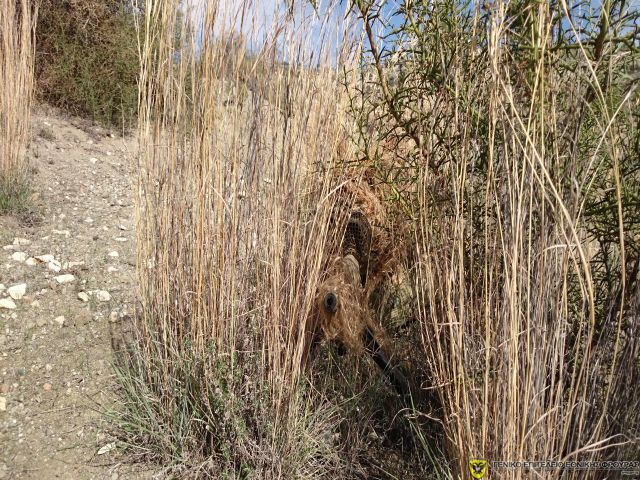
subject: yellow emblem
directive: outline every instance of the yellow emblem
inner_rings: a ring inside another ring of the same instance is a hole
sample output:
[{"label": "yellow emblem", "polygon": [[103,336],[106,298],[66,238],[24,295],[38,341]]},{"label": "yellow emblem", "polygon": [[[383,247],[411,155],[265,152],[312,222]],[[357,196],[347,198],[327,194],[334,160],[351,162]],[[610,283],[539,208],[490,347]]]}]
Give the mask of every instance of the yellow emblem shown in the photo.
[{"label": "yellow emblem", "polygon": [[487,471],[488,467],[488,462],[485,460],[481,460],[473,459],[469,461],[469,467],[471,475],[476,479],[480,479],[484,477]]}]

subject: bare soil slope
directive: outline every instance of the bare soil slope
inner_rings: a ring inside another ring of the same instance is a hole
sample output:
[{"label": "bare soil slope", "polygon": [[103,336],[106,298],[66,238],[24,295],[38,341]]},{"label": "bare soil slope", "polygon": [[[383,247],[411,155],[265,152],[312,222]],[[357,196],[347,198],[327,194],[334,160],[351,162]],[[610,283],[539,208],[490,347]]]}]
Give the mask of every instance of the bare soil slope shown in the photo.
[{"label": "bare soil slope", "polygon": [[135,294],[135,218],[130,186],[131,157],[135,154],[135,140],[48,111],[40,111],[33,116],[33,135],[29,151],[33,173],[35,214],[0,216],[0,306],[0,349],[0,479],[84,479],[145,478],[149,475],[117,464],[117,450],[105,430],[103,409],[110,407],[114,385],[111,368],[110,324],[129,311]]}]

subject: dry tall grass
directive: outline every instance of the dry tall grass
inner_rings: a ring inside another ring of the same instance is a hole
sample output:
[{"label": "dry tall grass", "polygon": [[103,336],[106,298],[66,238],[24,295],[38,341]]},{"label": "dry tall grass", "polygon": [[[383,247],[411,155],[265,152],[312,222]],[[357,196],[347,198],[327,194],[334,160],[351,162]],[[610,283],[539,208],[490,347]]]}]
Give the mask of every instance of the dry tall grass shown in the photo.
[{"label": "dry tall grass", "polygon": [[[469,459],[540,461],[639,460],[640,448],[638,384],[640,371],[638,289],[637,225],[632,201],[622,201],[637,181],[631,167],[637,124],[631,114],[638,105],[634,86],[611,79],[603,86],[603,71],[622,72],[629,57],[619,53],[614,42],[605,46],[606,60],[592,56],[592,47],[577,43],[569,50],[551,48],[556,37],[558,12],[545,2],[530,4],[515,14],[507,2],[495,2],[490,9],[486,48],[457,55],[450,65],[450,99],[423,113],[434,122],[448,114],[443,136],[458,139],[454,147],[439,155],[448,157],[441,170],[423,169],[419,175],[416,284],[425,351],[432,370],[434,387],[441,400],[448,455],[458,475],[466,479]],[[594,218],[586,212],[588,204],[604,205],[607,197],[611,206],[599,214],[612,224],[609,263],[611,298],[604,300],[601,265],[604,232],[594,235]],[[562,478],[603,478],[611,472],[566,470]],[[531,50],[527,61],[512,46],[522,32]],[[492,471],[489,478],[523,478],[523,469]],[[557,479],[561,471],[538,469],[525,474]],[[464,71],[463,55],[471,55],[474,72]],[[529,31],[517,31],[518,21],[527,22]],[[566,65],[583,67],[561,69]]]},{"label": "dry tall grass", "polygon": [[0,92],[0,211],[10,207],[18,195],[24,191],[28,164],[25,155],[25,151],[30,129],[31,107],[33,88],[35,19],[38,11],[29,0],[1,0],[0,5],[0,83],[1,87]]},{"label": "dry tall grass", "polygon": [[[412,2],[422,15],[406,28],[415,34],[405,49],[388,56],[389,44],[376,51],[373,24],[378,18],[375,2],[356,2],[368,41],[362,65],[352,68],[363,83],[348,78],[349,103],[333,69],[309,67],[310,24],[287,9],[266,30],[256,25],[261,18],[251,2],[199,2],[197,14],[177,0],[146,2],[141,28],[140,154],[137,180],[139,280],[142,303],[137,322],[139,337],[128,365],[119,368],[125,409],[120,423],[138,448],[168,465],[172,473],[250,478],[352,478],[362,476],[362,464],[347,469],[346,443],[366,447],[356,428],[370,423],[362,410],[345,419],[325,390],[330,374],[314,384],[304,372],[315,297],[341,239],[334,212],[348,212],[351,199],[339,197],[358,178],[387,225],[374,225],[386,242],[375,246],[384,268],[378,277],[393,276],[401,263],[388,258],[396,254],[412,261],[394,280],[412,275],[418,322],[405,324],[405,334],[415,335],[409,357],[429,367],[430,383],[421,385],[438,399],[430,412],[409,411],[422,421],[428,412],[443,432],[445,459],[432,456],[439,448],[425,423],[411,422],[414,435],[401,437],[400,443],[421,444],[427,453],[413,459],[428,475],[466,478],[469,458],[496,460],[634,460],[638,452],[638,296],[638,231],[631,230],[625,197],[636,175],[626,159],[635,152],[637,94],[625,83],[602,84],[603,71],[622,72],[630,63],[608,43],[591,59],[581,43],[551,48],[558,12],[543,2],[524,2],[521,12],[508,2],[495,2],[473,12],[465,2]],[[522,470],[491,472],[491,478],[521,478]],[[566,478],[599,478],[601,472],[566,472]],[[373,403],[381,411],[392,409],[379,390]],[[361,152],[350,152],[345,137],[361,141]],[[605,199],[611,215],[594,214]],[[538,471],[542,479],[559,473]],[[418,397],[411,408],[428,404]],[[341,163],[357,158],[348,168]]]},{"label": "dry tall grass", "polygon": [[[236,478],[265,475],[269,478],[314,478],[336,472],[341,460],[332,452],[331,433],[335,420],[332,410],[301,389],[302,359],[308,349],[308,323],[327,252],[338,241],[328,226],[340,173],[336,169],[338,148],[343,142],[343,101],[334,70],[308,68],[311,59],[307,36],[309,25],[294,23],[295,15],[285,10],[268,28],[265,45],[252,51],[232,30],[241,28],[247,42],[257,38],[249,24],[260,19],[248,4],[195,2],[182,8],[178,0],[160,2],[145,2],[141,50],[140,133],[141,151],[138,167],[138,264],[141,306],[137,322],[141,355],[131,359],[134,372],[121,370],[128,413],[124,424],[157,456],[173,468]],[[233,19],[244,19],[244,25],[233,24]]]}]

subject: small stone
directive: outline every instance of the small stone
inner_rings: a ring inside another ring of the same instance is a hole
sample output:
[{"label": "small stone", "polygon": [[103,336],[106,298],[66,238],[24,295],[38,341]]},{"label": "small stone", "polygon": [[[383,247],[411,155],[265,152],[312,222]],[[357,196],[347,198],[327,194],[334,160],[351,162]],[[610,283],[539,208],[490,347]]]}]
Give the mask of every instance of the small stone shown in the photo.
[{"label": "small stone", "polygon": [[96,164],[98,161],[98,159],[94,157],[92,157],[88,160],[93,164]]},{"label": "small stone", "polygon": [[43,386],[43,390],[48,391],[50,391],[52,388],[52,384],[47,382]]},{"label": "small stone", "polygon": [[84,221],[86,223],[90,224],[94,222],[94,221],[91,217],[87,217]]},{"label": "small stone", "polygon": [[113,154],[112,152],[108,151],[106,153],[107,156],[112,156]]},{"label": "small stone", "polygon": [[90,301],[89,300],[89,297],[87,293],[85,292],[80,292],[78,293],[78,297],[81,301],[86,302]]},{"label": "small stone", "polygon": [[108,274],[109,273],[113,273],[118,271],[118,268],[111,266],[110,265],[107,269]]},{"label": "small stone", "polygon": [[12,259],[13,260],[19,262],[25,262],[27,258],[27,254],[23,252],[14,252],[11,257]]},{"label": "small stone", "polygon": [[65,317],[63,316],[59,316],[54,319],[54,322],[60,326],[60,327],[64,326],[65,322]]},{"label": "small stone", "polygon": [[98,290],[95,295],[96,295],[97,300],[103,302],[107,302],[111,300],[111,296],[109,292],[104,290]]},{"label": "small stone", "polygon": [[32,242],[28,239],[24,238],[15,238],[13,242],[13,245],[22,246],[30,245],[31,243]]},{"label": "small stone", "polygon": [[127,238],[125,237],[117,237],[116,236],[115,241],[120,242],[126,242],[127,240]]},{"label": "small stone", "polygon": [[46,364],[45,366],[45,370],[49,372],[52,371],[53,368],[51,364]]},{"label": "small stone", "polygon": [[37,260],[35,258],[31,257],[29,257],[25,262],[26,265],[30,266],[34,266],[37,264]]},{"label": "small stone", "polygon": [[47,263],[56,259],[55,258],[52,254],[46,254],[44,255],[36,256],[35,259],[41,262],[46,263]]},{"label": "small stone", "polygon": [[5,397],[0,397],[0,411],[6,411],[7,401]]},{"label": "small stone", "polygon": [[62,284],[70,283],[74,281],[75,281],[75,276],[71,274],[64,274],[54,277],[54,278],[57,283]]},{"label": "small stone", "polygon": [[35,301],[31,302],[30,306],[35,308],[40,307],[40,301],[38,300],[33,300]]},{"label": "small stone", "polygon": [[112,251],[108,253],[108,256],[114,258],[119,257],[119,253],[116,251]]},{"label": "small stone", "polygon": [[79,267],[84,265],[86,263],[83,261],[78,261],[76,262],[69,262],[68,264],[68,268],[74,268]]},{"label": "small stone", "polygon": [[36,320],[35,324],[39,327],[44,327],[47,323],[47,321],[42,317],[38,317]]},{"label": "small stone", "polygon": [[124,231],[128,230],[127,229],[124,225],[120,224],[121,225],[118,225],[119,230]]},{"label": "small stone", "polygon": [[7,293],[9,294],[12,299],[17,300],[22,299],[26,292],[26,283],[21,283],[23,284],[17,284],[12,286],[7,289]]},{"label": "small stone", "polygon": [[117,322],[119,318],[119,314],[117,310],[112,310],[114,311],[111,311],[109,316],[109,320],[111,323],[115,323]]},{"label": "small stone", "polygon": [[6,288],[6,286],[5,285],[0,283],[0,292],[4,291]]},{"label": "small stone", "polygon": [[70,235],[70,231],[68,230],[58,230],[54,229],[53,228],[52,233],[59,235],[64,235],[65,237],[69,237]]},{"label": "small stone", "polygon": [[0,308],[9,309],[14,309],[17,307],[16,306],[12,299],[8,298],[2,298],[4,299],[0,299]]},{"label": "small stone", "polygon": [[115,442],[113,442],[105,445],[98,450],[97,455],[103,455],[110,452],[116,448],[116,446]]},{"label": "small stone", "polygon": [[47,263],[47,265],[48,269],[53,271],[57,273],[58,272],[61,270],[61,266],[60,262],[54,259],[54,260],[51,261]]}]

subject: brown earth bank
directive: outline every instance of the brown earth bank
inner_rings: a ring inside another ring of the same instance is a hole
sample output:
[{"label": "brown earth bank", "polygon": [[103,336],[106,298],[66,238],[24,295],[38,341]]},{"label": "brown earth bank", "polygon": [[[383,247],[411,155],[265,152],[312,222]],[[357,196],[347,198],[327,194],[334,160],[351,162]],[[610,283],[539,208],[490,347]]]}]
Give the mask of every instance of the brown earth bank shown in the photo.
[{"label": "brown earth bank", "polygon": [[92,479],[149,478],[150,474],[141,467],[120,464],[118,444],[109,435],[104,413],[113,403],[115,386],[111,365],[110,327],[132,308],[135,291],[135,215],[130,186],[131,160],[137,146],[134,139],[41,107],[32,118],[32,137],[28,152],[33,180],[30,212],[0,216],[0,386],[0,479]]}]

